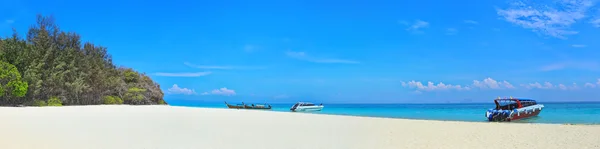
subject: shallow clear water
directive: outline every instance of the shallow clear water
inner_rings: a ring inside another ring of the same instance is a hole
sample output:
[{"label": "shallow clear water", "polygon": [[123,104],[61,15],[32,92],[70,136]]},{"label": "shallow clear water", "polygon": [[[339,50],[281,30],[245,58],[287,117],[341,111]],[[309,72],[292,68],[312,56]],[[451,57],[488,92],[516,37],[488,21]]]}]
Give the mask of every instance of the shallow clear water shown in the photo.
[{"label": "shallow clear water", "polygon": [[[364,116],[373,117],[403,118],[414,119],[443,120],[466,121],[486,122],[485,111],[490,108],[494,107],[493,103],[486,104],[471,103],[467,104],[324,104],[325,108],[321,111],[310,113],[342,115]],[[561,124],[565,123],[582,124],[600,124],[600,102],[595,103],[542,103],[545,107],[539,116],[527,119],[516,121],[526,123],[556,123]],[[202,107],[211,108],[227,108],[224,103],[207,103],[184,101],[172,101],[168,104],[175,106]],[[289,108],[295,103],[287,104],[271,104],[273,107],[272,111],[276,111],[289,112]]]}]

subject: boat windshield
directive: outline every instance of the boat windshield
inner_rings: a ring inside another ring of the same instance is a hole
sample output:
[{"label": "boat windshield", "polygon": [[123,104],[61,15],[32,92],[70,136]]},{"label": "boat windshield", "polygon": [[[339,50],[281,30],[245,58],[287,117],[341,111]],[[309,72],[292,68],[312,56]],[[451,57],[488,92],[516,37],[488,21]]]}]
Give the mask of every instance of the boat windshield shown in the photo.
[{"label": "boat windshield", "polygon": [[500,110],[510,110],[517,109],[518,107],[518,105],[516,101],[512,100],[497,100],[498,104],[497,105],[497,109]]},{"label": "boat windshield", "polygon": [[305,103],[304,106],[315,106],[315,104],[311,103]]},{"label": "boat windshield", "polygon": [[523,107],[525,107],[535,105],[537,104],[536,101],[530,100],[523,100],[525,101],[520,101]]}]

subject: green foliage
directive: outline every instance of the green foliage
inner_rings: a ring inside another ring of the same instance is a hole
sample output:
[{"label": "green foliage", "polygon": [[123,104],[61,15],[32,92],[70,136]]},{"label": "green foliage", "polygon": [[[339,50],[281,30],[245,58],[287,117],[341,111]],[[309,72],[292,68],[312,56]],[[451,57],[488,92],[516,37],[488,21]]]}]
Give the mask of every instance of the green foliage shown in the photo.
[{"label": "green foliage", "polygon": [[62,31],[54,22],[54,18],[52,17],[38,15],[36,22],[28,31],[24,39],[19,37],[15,30],[13,36],[6,38],[0,38],[0,105],[14,105],[21,104],[46,105],[43,100],[48,99],[47,105],[83,105],[112,103],[117,104],[155,104],[164,103],[163,96],[160,86],[147,76],[130,68],[117,67],[113,64],[111,55],[107,52],[107,48],[89,43],[82,43],[79,35],[75,33]]},{"label": "green foliage", "polygon": [[123,100],[121,98],[114,96],[105,96],[103,102],[105,104],[123,104]]},{"label": "green foliage", "polygon": [[14,82],[9,82],[8,86],[12,88],[12,95],[16,97],[24,97],[26,95],[28,87],[28,83],[27,82],[19,81],[12,81]]},{"label": "green foliage", "polygon": [[137,101],[145,99],[143,93],[147,90],[145,89],[134,87],[131,88],[130,87],[125,95],[125,100],[135,100]]},{"label": "green foliage", "polygon": [[47,103],[45,101],[41,100],[36,100],[33,102],[33,106],[47,106]]},{"label": "green foliage", "polygon": [[47,106],[62,106],[62,101],[57,97],[51,97],[47,102]]},{"label": "green foliage", "polygon": [[21,81],[21,75],[15,66],[6,62],[0,61],[0,97],[7,97],[4,99],[7,99],[17,97],[24,97],[27,91],[28,86],[27,82],[25,82]]},{"label": "green foliage", "polygon": [[128,83],[137,83],[139,79],[139,74],[131,69],[126,69],[124,73],[125,77],[125,82]]}]

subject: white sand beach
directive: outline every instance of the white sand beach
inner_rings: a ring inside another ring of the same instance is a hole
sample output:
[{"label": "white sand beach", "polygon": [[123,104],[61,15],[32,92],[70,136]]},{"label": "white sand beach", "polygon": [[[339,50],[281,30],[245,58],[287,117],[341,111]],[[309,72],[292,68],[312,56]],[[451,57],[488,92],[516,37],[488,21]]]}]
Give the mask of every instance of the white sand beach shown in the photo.
[{"label": "white sand beach", "polygon": [[600,125],[522,124],[432,121],[358,117],[247,110],[197,108],[163,106],[106,106],[34,107],[17,108],[7,107],[0,108],[0,148],[5,149],[310,149],[418,149],[422,148],[449,149],[535,149],[596,149],[600,148]]}]

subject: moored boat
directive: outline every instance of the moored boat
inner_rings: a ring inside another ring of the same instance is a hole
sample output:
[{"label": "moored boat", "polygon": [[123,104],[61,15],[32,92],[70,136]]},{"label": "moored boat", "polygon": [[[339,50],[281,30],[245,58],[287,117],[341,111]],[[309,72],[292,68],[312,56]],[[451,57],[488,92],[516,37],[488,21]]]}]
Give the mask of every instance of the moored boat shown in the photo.
[{"label": "moored boat", "polygon": [[485,115],[488,121],[513,121],[532,117],[537,116],[541,112],[544,107],[542,104],[538,104],[535,100],[529,99],[507,98],[499,98],[494,100],[496,107],[487,110]]},{"label": "moored boat", "polygon": [[229,104],[226,102],[225,103],[228,108],[235,109],[243,109],[245,104],[242,102],[242,104],[233,105]]},{"label": "moored boat", "polygon": [[264,104],[262,105],[258,104],[254,104],[248,105],[242,102],[242,104],[233,105],[229,104],[226,101],[225,103],[228,108],[237,109],[267,109],[267,110],[272,108],[272,106],[268,104]]},{"label": "moored boat", "polygon": [[320,111],[324,108],[323,104],[317,105],[314,104],[309,102],[299,102],[295,104],[289,109],[294,112],[307,111]]}]

